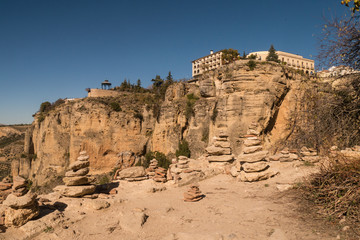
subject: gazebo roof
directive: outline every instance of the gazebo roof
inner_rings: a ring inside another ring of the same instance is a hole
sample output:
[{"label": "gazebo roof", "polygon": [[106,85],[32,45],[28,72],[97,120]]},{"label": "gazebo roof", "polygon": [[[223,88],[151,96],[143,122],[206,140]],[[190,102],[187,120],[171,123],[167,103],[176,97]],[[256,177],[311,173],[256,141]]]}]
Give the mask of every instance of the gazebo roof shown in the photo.
[{"label": "gazebo roof", "polygon": [[110,85],[112,84],[108,81],[110,80],[104,80],[102,83],[102,85]]}]

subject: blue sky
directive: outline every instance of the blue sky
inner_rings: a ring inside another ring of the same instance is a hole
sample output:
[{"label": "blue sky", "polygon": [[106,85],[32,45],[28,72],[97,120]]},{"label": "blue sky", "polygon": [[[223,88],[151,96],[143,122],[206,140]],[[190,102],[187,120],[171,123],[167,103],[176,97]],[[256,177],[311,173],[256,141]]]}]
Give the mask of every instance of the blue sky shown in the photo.
[{"label": "blue sky", "polygon": [[184,0],[180,1],[176,0],[100,0],[0,0],[0,123],[7,124],[32,123],[32,115],[38,110],[41,103],[45,101],[53,102],[60,98],[77,98],[86,96],[85,88],[98,88],[104,79],[108,79],[113,85],[119,85],[126,78],[135,83],[140,78],[144,87],[151,85],[151,79],[158,74],[165,78],[170,70],[175,79],[191,78],[191,61],[208,54],[211,49],[217,51],[226,48],[238,49],[240,53],[253,51],[268,50],[271,44],[278,50],[299,54],[305,57],[314,59],[318,52],[317,41],[324,21],[323,16],[334,14],[341,16],[350,10],[340,4],[340,0],[304,0],[300,1],[270,0],[247,1],[237,0]]}]

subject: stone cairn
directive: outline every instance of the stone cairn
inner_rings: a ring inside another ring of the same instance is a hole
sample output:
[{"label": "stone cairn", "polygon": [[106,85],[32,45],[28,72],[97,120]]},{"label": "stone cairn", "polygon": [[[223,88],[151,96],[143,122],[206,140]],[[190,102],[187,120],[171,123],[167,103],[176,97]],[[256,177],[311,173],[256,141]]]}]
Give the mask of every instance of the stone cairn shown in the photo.
[{"label": "stone cairn", "polygon": [[230,143],[228,139],[228,135],[222,132],[217,136],[219,137],[213,137],[213,145],[210,146],[205,149],[207,154],[206,158],[210,163],[214,162],[218,162],[225,163],[231,162],[234,160],[234,156],[232,154],[230,146]]},{"label": "stone cairn", "polygon": [[293,150],[283,149],[283,150],[276,154],[269,157],[269,160],[272,161],[289,162],[295,161],[300,159],[298,155],[297,154],[297,150]]},{"label": "stone cairn", "polygon": [[152,179],[156,182],[160,182],[165,183],[167,180],[167,176],[166,178],[167,173],[166,169],[162,168],[163,167],[158,167],[158,160],[154,159],[152,159],[149,166],[146,170],[147,174],[148,175],[150,179]]},{"label": "stone cairn", "polygon": [[184,193],[184,201],[187,202],[195,202],[200,200],[204,198],[205,197],[201,192],[199,189],[199,186],[195,184],[192,184],[188,190],[188,191]]},{"label": "stone cairn", "polygon": [[158,161],[156,159],[152,159],[150,162],[149,166],[146,170],[146,172],[150,179],[151,179],[156,176],[155,170],[158,166]]},{"label": "stone cairn", "polygon": [[269,170],[269,165],[266,159],[269,151],[264,151],[259,138],[260,133],[255,129],[259,126],[255,123],[252,123],[249,128],[247,135],[243,136],[245,138],[244,142],[244,146],[243,153],[238,156],[237,161],[235,166],[231,168],[231,174],[237,177],[240,181],[251,182],[265,180],[277,174],[279,172],[274,172]]},{"label": "stone cairn", "polygon": [[153,180],[156,182],[160,182],[165,183],[167,180],[166,175],[166,171],[167,173],[166,169],[162,168],[163,167],[159,167],[155,169],[155,177],[154,175]]},{"label": "stone cairn", "polygon": [[8,195],[12,193],[12,189],[11,189],[13,185],[11,182],[11,181],[10,177],[5,177],[0,183],[0,204],[5,200]]},{"label": "stone cairn", "polygon": [[320,158],[318,155],[317,150],[312,148],[308,148],[304,146],[305,147],[302,147],[300,151],[301,159],[304,161],[312,163],[316,163],[319,162]]},{"label": "stone cairn", "polygon": [[1,219],[5,226],[13,226],[18,227],[23,225],[30,220],[39,215],[39,205],[36,199],[37,195],[34,193],[28,192],[27,185],[28,185],[27,181],[23,178],[19,176],[14,178],[12,189],[14,191],[10,194],[9,194],[3,204],[6,208],[2,214],[5,216]]},{"label": "stone cairn", "polygon": [[69,165],[69,171],[65,173],[65,177],[63,179],[65,186],[58,186],[53,190],[59,191],[61,195],[68,197],[81,197],[85,195],[92,194],[95,192],[96,186],[89,184],[89,179],[86,175],[88,175],[90,162],[88,161],[89,157],[86,153],[86,151],[82,151],[76,161]]},{"label": "stone cairn", "polygon": [[200,170],[202,169],[194,168],[190,168],[190,159],[185,156],[178,156],[178,161],[175,157],[172,161],[172,163],[169,167],[167,175],[167,179],[170,180],[174,180],[176,184],[177,183],[182,180],[191,178],[192,177],[200,176],[202,171]]}]

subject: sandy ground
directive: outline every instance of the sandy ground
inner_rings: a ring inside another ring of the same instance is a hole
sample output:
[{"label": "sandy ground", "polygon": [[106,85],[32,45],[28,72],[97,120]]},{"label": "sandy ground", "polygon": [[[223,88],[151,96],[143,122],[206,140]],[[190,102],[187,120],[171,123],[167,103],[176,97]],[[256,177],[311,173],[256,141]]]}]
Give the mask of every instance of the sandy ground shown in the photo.
[{"label": "sandy ground", "polygon": [[[278,168],[282,174],[268,180],[254,183],[239,182],[234,178],[228,175],[218,175],[199,182],[200,189],[206,196],[201,201],[192,203],[183,201],[183,194],[189,186],[177,187],[170,183],[162,184],[157,184],[151,180],[139,182],[120,182],[117,188],[118,194],[112,195],[107,199],[79,199],[61,198],[55,201],[65,204],[63,211],[54,211],[17,229],[11,228],[0,236],[4,239],[82,239],[90,240],[94,239],[121,239],[178,240],[193,239],[200,240],[223,239],[270,239],[274,240],[297,239],[337,239],[338,232],[331,231],[319,221],[307,217],[299,211],[298,199],[292,190],[280,192],[279,188],[287,188],[289,184],[295,184],[310,173],[316,171],[316,167],[303,166],[299,162],[293,163],[273,163],[271,168]],[[101,203],[110,202],[110,207],[95,211],[92,204],[97,201]],[[154,192],[149,191],[153,188],[161,189],[165,186],[166,190]]]}]

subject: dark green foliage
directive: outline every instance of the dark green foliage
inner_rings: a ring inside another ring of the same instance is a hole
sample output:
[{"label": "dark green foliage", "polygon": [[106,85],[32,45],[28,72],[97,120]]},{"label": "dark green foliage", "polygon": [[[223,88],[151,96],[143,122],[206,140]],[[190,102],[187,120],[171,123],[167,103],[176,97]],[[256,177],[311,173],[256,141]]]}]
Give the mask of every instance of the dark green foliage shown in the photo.
[{"label": "dark green foliage", "polygon": [[213,112],[211,116],[211,119],[213,123],[215,123],[218,113],[218,111],[216,107],[216,105],[213,110]]},{"label": "dark green foliage", "polygon": [[250,55],[246,58],[253,60],[255,60],[257,57],[257,55],[252,54]]},{"label": "dark green foliage", "polygon": [[167,81],[173,82],[173,80],[174,80],[172,75],[170,70],[168,74],[168,75],[166,79],[167,79]]},{"label": "dark green foliage", "polygon": [[39,112],[43,113],[41,112],[46,112],[50,110],[51,108],[51,103],[47,101],[42,103],[41,103],[39,111]]},{"label": "dark green foliage", "polygon": [[37,117],[38,122],[41,122],[45,120],[45,115],[42,113],[40,113]]},{"label": "dark green foliage", "polygon": [[183,156],[190,157],[191,155],[191,151],[190,151],[188,142],[184,139],[183,140],[179,142],[178,146],[178,150],[176,150],[176,157]]},{"label": "dark green foliage", "polygon": [[253,60],[249,60],[249,63],[248,61],[247,65],[250,69],[251,71],[255,69],[256,67],[256,62]]},{"label": "dark green foliage", "polygon": [[122,111],[121,107],[120,106],[117,102],[112,102],[111,101],[110,106],[113,111],[119,112]]},{"label": "dark green foliage", "polygon": [[278,55],[277,56],[276,51],[273,45],[272,44],[268,52],[268,56],[266,58],[267,61],[270,61],[279,62]]},{"label": "dark green foliage", "polygon": [[158,166],[163,168],[168,169],[171,163],[167,158],[164,153],[163,153],[156,151],[154,152],[149,152],[145,154],[145,162],[141,163],[142,166],[146,168],[148,168],[151,160],[155,158],[158,162]]},{"label": "dark green foliage", "polygon": [[242,58],[245,59],[246,59],[246,54],[244,50],[243,53],[243,54]]},{"label": "dark green foliage", "polygon": [[235,50],[230,48],[228,49],[226,49],[222,50],[222,58],[223,64],[228,64],[233,62],[239,59],[240,59],[240,57],[238,51],[239,50]]}]

